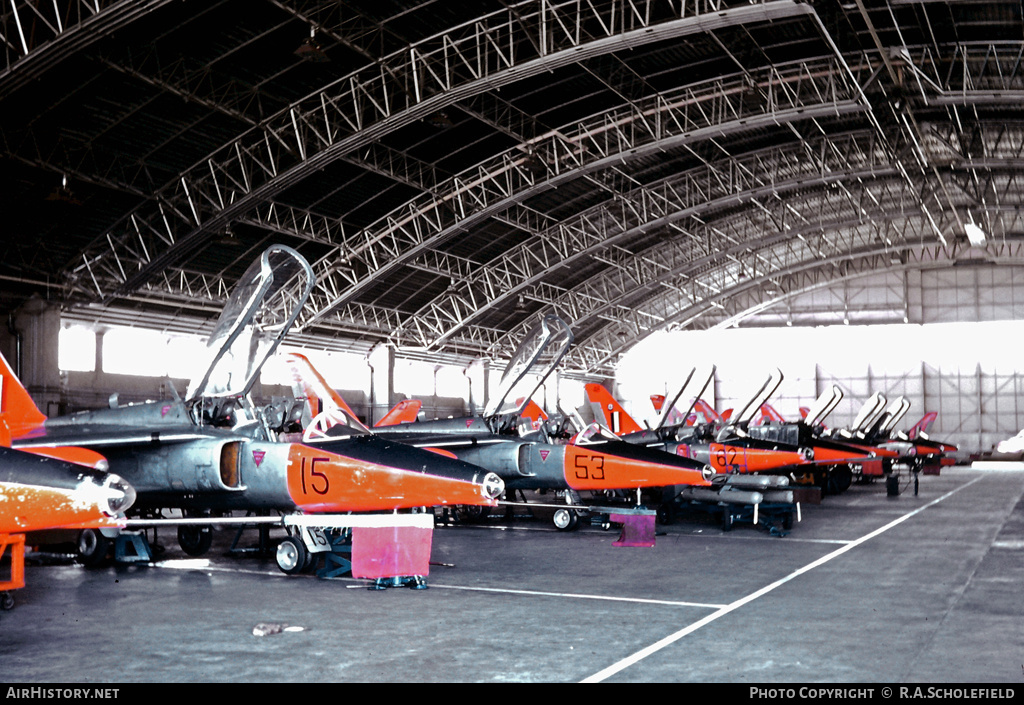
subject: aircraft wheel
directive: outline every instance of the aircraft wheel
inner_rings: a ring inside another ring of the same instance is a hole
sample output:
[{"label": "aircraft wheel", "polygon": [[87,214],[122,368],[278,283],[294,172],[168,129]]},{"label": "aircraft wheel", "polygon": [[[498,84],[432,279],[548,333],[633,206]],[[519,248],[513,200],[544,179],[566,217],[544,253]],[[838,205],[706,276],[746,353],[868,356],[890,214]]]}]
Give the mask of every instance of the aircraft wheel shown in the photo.
[{"label": "aircraft wheel", "polygon": [[730,531],[733,527],[734,522],[734,518],[732,514],[728,509],[724,509],[722,516],[722,531]]},{"label": "aircraft wheel", "polygon": [[830,475],[830,479],[832,486],[833,494],[839,494],[846,491],[852,484],[852,470],[847,466],[841,466],[833,469]]},{"label": "aircraft wheel", "polygon": [[891,474],[886,479],[886,484],[887,496],[899,496],[901,488],[900,487],[900,477],[896,474]]},{"label": "aircraft wheel", "polygon": [[314,573],[318,567],[319,563],[320,553],[315,553],[311,552],[306,549],[306,556],[302,570],[303,573]]},{"label": "aircraft wheel", "polygon": [[484,520],[490,511],[488,507],[472,505],[457,505],[454,512],[457,523],[469,524],[478,523]]},{"label": "aircraft wheel", "polygon": [[560,508],[556,510],[553,516],[553,522],[556,528],[560,531],[572,531],[577,529],[579,524],[579,515],[573,510]]},{"label": "aircraft wheel", "polygon": [[87,567],[97,567],[105,561],[112,542],[97,529],[85,529],[78,536],[78,554],[77,559],[79,563]]},{"label": "aircraft wheel", "polygon": [[212,543],[212,529],[208,526],[179,526],[177,533],[178,543],[181,548],[186,554],[196,557],[203,555],[208,551]]},{"label": "aircraft wheel", "polygon": [[14,597],[12,593],[8,591],[3,591],[5,592],[0,592],[0,610],[11,610],[14,606]]},{"label": "aircraft wheel", "polygon": [[307,555],[307,551],[301,539],[301,538],[291,536],[284,539],[278,546],[276,554],[277,563],[282,572],[290,575],[299,573],[306,567]]}]

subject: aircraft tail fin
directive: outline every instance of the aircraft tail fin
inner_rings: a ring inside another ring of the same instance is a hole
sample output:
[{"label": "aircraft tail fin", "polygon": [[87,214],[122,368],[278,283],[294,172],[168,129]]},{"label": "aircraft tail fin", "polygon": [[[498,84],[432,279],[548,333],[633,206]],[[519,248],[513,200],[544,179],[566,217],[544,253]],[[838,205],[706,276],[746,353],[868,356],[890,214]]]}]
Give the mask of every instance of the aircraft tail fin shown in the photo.
[{"label": "aircraft tail fin", "polygon": [[288,353],[287,361],[293,376],[293,393],[297,399],[305,398],[309,404],[311,416],[316,417],[323,413],[337,410],[342,412],[348,417],[347,424],[368,433],[369,429],[362,424],[354,412],[343,399],[325,380],[306,357],[297,353]]},{"label": "aircraft tail fin", "polygon": [[[701,399],[696,399],[690,414],[683,418],[681,413],[676,408],[672,409],[663,426],[669,426],[685,425],[691,426],[699,422],[713,423],[720,420],[719,416],[707,402]],[[649,396],[656,413],[661,417],[666,399],[665,395],[656,394]]]},{"label": "aircraft tail fin", "polygon": [[376,428],[415,422],[422,406],[422,402],[418,400],[411,400],[407,399],[399,402],[373,426]]},{"label": "aircraft tail fin", "polygon": [[[0,416],[9,431],[9,436],[18,437],[42,425],[48,419],[38,408],[27,391],[1,354],[0,356]],[[8,437],[6,445],[10,445]]]},{"label": "aircraft tail fin", "polygon": [[703,399],[698,399],[695,403],[695,412],[703,417],[706,423],[714,423],[723,421],[722,417]]},{"label": "aircraft tail fin", "polygon": [[531,399],[531,400],[527,402],[520,415],[521,417],[528,418],[533,421],[535,425],[542,421],[547,420],[548,416],[539,405]]},{"label": "aircraft tail fin", "polygon": [[937,412],[928,412],[909,430],[907,435],[910,439],[914,439],[926,434],[928,428],[937,417]]},{"label": "aircraft tail fin", "polygon": [[667,399],[666,395],[654,394],[649,396],[658,418],[665,418],[664,426],[675,426],[685,424],[690,425],[694,417],[692,415],[684,420],[676,408],[672,408],[666,418],[663,411]]},{"label": "aircraft tail fin", "polygon": [[586,394],[594,412],[595,419],[600,420],[617,435],[639,432],[644,430],[623,408],[604,386],[594,383],[589,383],[584,386]]},{"label": "aircraft tail fin", "polygon": [[767,402],[761,405],[760,410],[761,415],[760,419],[762,423],[770,422],[779,423],[785,423],[785,418],[770,404]]},{"label": "aircraft tail fin", "polygon": [[656,413],[660,414],[666,399],[665,395],[659,394],[650,395],[650,399],[655,409]]}]

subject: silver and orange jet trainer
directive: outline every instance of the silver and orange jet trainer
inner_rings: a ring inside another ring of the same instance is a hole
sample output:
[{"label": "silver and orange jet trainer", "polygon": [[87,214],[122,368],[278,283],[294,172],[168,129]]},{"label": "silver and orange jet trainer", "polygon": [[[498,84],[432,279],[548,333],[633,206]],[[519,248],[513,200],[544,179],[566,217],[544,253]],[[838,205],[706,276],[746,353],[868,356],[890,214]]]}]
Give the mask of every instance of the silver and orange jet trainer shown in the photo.
[{"label": "silver and orange jet trainer", "polygon": [[[568,505],[579,504],[578,492],[638,491],[643,488],[679,485],[708,486],[714,473],[705,463],[625,443],[595,423],[577,434],[566,418],[547,418],[538,425],[523,414],[537,390],[565,356],[574,338],[568,325],[557,316],[546,315],[523,340],[502,376],[496,395],[490,400],[483,415],[399,424],[373,428],[376,434],[421,448],[432,448],[484,468],[501,477],[507,490],[553,490],[564,496]],[[307,429],[307,442],[329,450],[349,432],[347,421],[352,412],[303,357],[293,356],[292,361],[296,382],[295,397],[306,395],[315,407],[324,409]],[[565,531],[577,527],[581,509],[557,509],[553,518],[556,527]],[[338,414],[346,423],[333,423],[331,414]]]},{"label": "silver and orange jet trainer", "polygon": [[[285,415],[270,408],[257,408],[248,396],[266,360],[272,355],[297,317],[313,286],[313,271],[301,254],[280,244],[267,249],[243,275],[208,341],[209,364],[192,380],[185,398],[90,411],[47,420],[37,409],[31,422],[12,430],[13,446],[25,450],[70,445],[96,450],[108,460],[110,469],[132,484],[137,493],[136,508],[177,508],[200,516],[233,510],[276,510],[283,513],[316,514],[385,511],[450,504],[494,506],[503,489],[501,479],[477,466],[358,430],[329,448],[280,440]],[[178,531],[181,548],[198,556],[210,546],[209,525],[185,524]],[[7,391],[22,396],[23,405],[33,403],[5,364],[2,373]]]}]

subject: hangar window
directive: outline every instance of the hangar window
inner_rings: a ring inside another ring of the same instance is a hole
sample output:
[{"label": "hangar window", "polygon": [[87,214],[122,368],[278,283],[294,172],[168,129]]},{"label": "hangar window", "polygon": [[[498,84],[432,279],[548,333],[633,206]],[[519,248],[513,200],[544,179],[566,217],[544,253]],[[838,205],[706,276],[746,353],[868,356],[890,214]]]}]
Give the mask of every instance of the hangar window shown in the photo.
[{"label": "hangar window", "polygon": [[65,326],[60,329],[58,336],[58,366],[61,371],[90,372],[95,371],[96,351],[96,335],[93,330],[82,326]]},{"label": "hangar window", "polygon": [[304,355],[332,388],[341,391],[361,391],[366,395],[369,390],[369,369],[362,354],[313,350],[281,346],[277,354],[267,361],[261,373],[260,382],[264,385],[276,385],[292,387],[292,374],[285,360],[286,353],[291,351]]},{"label": "hangar window", "polygon": [[442,393],[436,389],[437,372],[435,364],[414,360],[395,360],[394,383],[395,391],[415,398],[420,397],[432,397]]},{"label": "hangar window", "polygon": [[158,377],[170,376],[176,378],[191,379],[205,363],[206,357],[204,340],[196,336],[174,335],[159,331],[124,327],[111,328],[104,333],[102,341],[102,371],[115,374]]}]

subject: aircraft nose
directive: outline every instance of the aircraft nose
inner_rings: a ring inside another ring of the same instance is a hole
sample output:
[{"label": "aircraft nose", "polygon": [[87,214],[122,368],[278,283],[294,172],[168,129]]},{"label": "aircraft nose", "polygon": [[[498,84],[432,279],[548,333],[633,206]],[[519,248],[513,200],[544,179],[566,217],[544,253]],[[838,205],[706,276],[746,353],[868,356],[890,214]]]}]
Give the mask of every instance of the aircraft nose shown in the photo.
[{"label": "aircraft nose", "polygon": [[482,493],[488,499],[496,499],[501,496],[505,489],[505,483],[497,474],[490,472],[484,476],[482,483]]},{"label": "aircraft nose", "polygon": [[117,516],[123,513],[134,504],[136,497],[136,491],[131,485],[119,476],[110,474],[104,482],[103,486],[105,490],[107,507],[103,511],[111,516]]},{"label": "aircraft nose", "polygon": [[701,471],[702,476],[705,481],[711,482],[717,473],[715,471],[712,467],[708,465],[704,465]]},{"label": "aircraft nose", "polygon": [[814,460],[814,449],[810,447],[805,447],[800,449],[800,453],[804,460],[809,462]]}]

